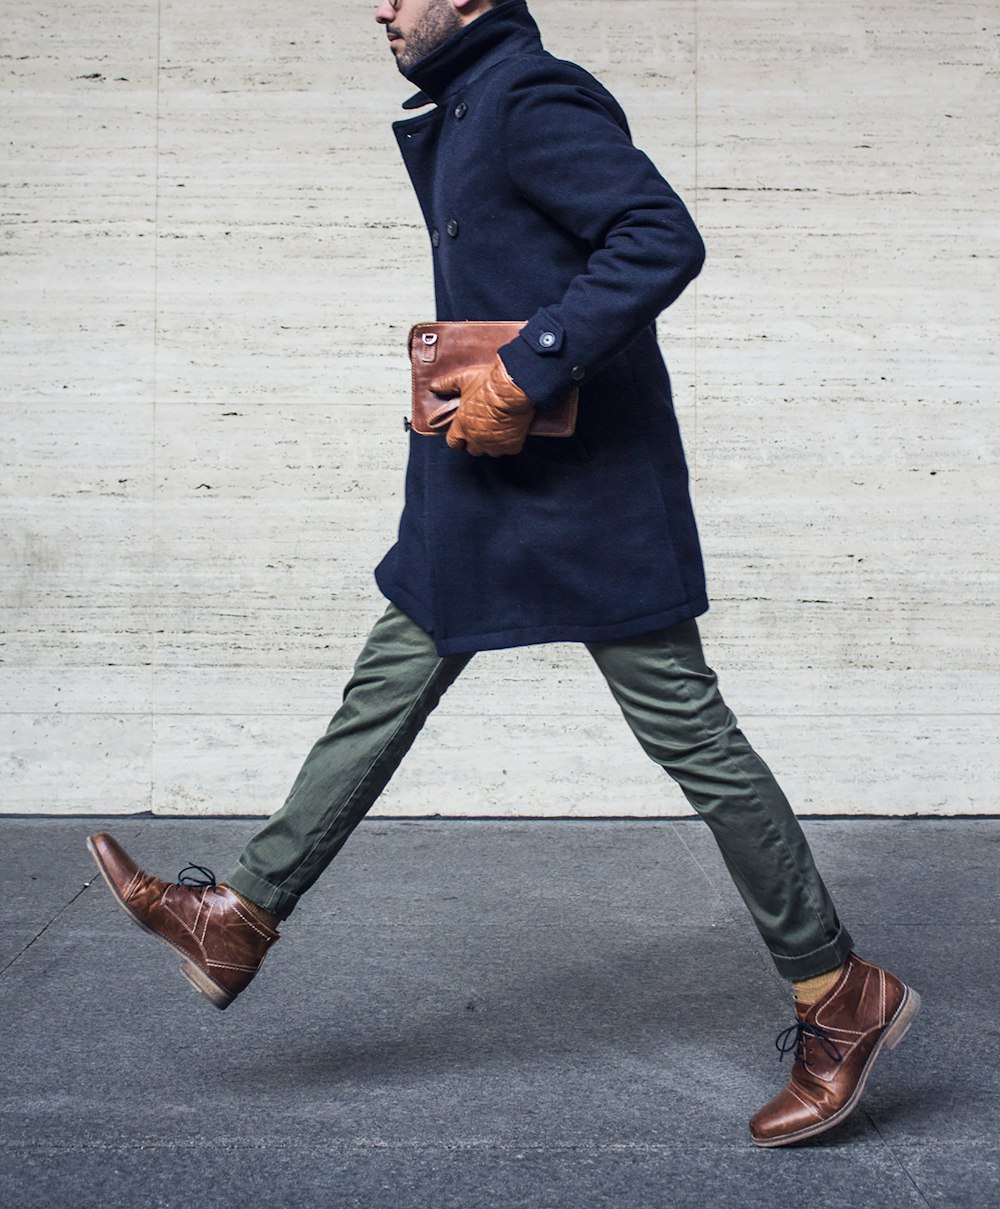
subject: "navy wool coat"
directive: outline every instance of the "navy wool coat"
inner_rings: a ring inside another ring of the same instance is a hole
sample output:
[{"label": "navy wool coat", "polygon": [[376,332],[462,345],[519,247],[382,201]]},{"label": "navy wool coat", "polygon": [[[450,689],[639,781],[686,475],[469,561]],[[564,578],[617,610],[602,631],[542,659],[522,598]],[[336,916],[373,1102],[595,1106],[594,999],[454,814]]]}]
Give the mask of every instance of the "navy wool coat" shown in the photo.
[{"label": "navy wool coat", "polygon": [[606,89],[583,68],[547,54],[524,0],[506,0],[440,44],[407,73],[421,91],[404,108],[436,107],[393,126],[430,234],[438,320],[529,320],[519,336],[500,351],[510,376],[540,409],[553,406],[574,385],[581,387],[577,433],[570,438],[529,437],[521,454],[493,459],[447,448],[444,437],[411,434],[404,507],[397,541],[375,571],[380,590],[430,634],[440,655],[552,641],[596,641],[623,638],[681,622],[707,610],[703,568],[667,371],[657,345],[654,320],[701,270],[705,247],[685,207],[645,154],[633,146],[624,112]]}]

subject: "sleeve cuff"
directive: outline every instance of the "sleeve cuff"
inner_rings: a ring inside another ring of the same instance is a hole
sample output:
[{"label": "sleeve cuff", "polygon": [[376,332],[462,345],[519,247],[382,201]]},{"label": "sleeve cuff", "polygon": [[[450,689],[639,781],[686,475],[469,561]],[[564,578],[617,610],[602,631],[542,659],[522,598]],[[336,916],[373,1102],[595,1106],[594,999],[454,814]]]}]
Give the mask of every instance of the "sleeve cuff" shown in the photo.
[{"label": "sleeve cuff", "polygon": [[531,400],[536,407],[544,411],[555,407],[573,387],[581,385],[587,376],[587,367],[582,361],[574,360],[563,326],[543,308],[529,320],[516,338],[498,351],[512,380]]}]

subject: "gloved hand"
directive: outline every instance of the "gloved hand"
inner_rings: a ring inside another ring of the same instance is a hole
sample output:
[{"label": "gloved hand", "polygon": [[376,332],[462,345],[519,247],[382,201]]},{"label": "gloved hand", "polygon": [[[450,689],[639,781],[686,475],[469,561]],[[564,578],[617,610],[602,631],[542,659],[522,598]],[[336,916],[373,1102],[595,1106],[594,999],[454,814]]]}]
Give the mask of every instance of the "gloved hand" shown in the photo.
[{"label": "gloved hand", "polygon": [[511,379],[501,358],[497,356],[491,365],[475,366],[451,375],[440,377],[431,382],[430,389],[436,394],[461,396],[447,433],[447,445],[456,449],[464,449],[473,456],[487,455],[493,457],[516,454],[522,449],[536,409],[531,401]]}]

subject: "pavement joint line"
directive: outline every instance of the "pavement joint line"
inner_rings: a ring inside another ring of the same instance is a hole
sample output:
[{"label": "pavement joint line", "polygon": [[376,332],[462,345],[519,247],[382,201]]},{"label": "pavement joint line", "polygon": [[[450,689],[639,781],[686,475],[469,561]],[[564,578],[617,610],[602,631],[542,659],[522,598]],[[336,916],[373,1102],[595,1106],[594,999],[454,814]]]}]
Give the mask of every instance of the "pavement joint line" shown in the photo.
[{"label": "pavement joint line", "polygon": [[[770,982],[779,986],[782,992],[783,998],[787,1000],[788,983],[780,977],[771,961],[762,953],[755,933],[749,931],[745,921],[738,916],[720,889],[718,881],[714,880],[706,867],[699,858],[681,829],[674,829],[679,842],[701,873],[710,888],[716,904],[727,924],[735,930],[739,938],[750,952],[753,960],[764,970],[765,978]],[[698,815],[696,821],[701,821]]]},{"label": "pavement joint line", "polygon": [[[601,1142],[597,1141],[534,1143],[487,1139],[430,1142],[402,1139],[349,1139],[335,1140],[339,1155],[348,1152],[437,1152],[470,1153],[492,1151],[528,1155],[550,1154],[673,1155],[677,1152],[715,1154],[720,1151],[766,1158],[751,1142],[723,1141],[696,1143],[690,1141],[666,1142]],[[220,1151],[273,1150],[330,1154],[331,1144],[329,1137],[313,1141],[274,1135],[267,1138],[138,1138],[126,1140],[99,1139],[76,1141],[3,1139],[0,1143],[0,1152],[40,1152],[81,1153],[90,1151],[195,1150]],[[899,1163],[899,1157],[877,1128],[865,1109],[861,1109],[878,1136],[878,1143],[855,1137],[837,1143],[830,1135],[820,1135],[821,1141],[806,1147],[790,1148],[784,1153],[807,1155],[813,1160],[823,1155],[853,1154],[860,1150],[888,1149]],[[993,1140],[988,1138],[958,1139],[914,1138],[898,1144],[906,1152],[935,1152],[993,1146]],[[913,1183],[904,1166],[903,1171]]]},{"label": "pavement joint line", "polygon": [[101,875],[96,872],[90,881],[86,881],[83,885],[50,919],[0,970],[1,979],[6,973],[48,930],[91,886]]},{"label": "pavement joint line", "polygon": [[[9,969],[22,958],[25,953],[29,950],[96,881],[100,880],[100,874],[97,870],[69,900],[61,907],[55,913],[44,925],[0,970],[0,979],[4,976]],[[141,826],[135,835],[129,842],[140,840],[147,830],[151,820],[143,819],[145,826]]]},{"label": "pavement joint line", "polygon": [[[492,1152],[512,1155],[516,1158],[544,1155],[573,1155],[586,1154],[614,1156],[675,1156],[678,1151],[716,1155],[720,1152],[758,1156],[761,1152],[749,1141],[693,1144],[689,1142],[666,1143],[632,1142],[610,1143],[593,1142],[517,1143],[489,1139],[452,1142],[428,1142],[404,1140],[349,1139],[336,1141],[336,1158],[349,1153],[451,1153],[462,1154]],[[129,1152],[150,1150],[171,1151],[264,1151],[275,1150],[331,1154],[331,1140],[304,1141],[282,1137],[263,1139],[138,1139],[119,1142],[99,1139],[89,1142],[6,1141],[0,1144],[0,1151],[78,1153],[92,1151]],[[854,1137],[850,1142],[809,1148],[812,1154],[854,1153],[866,1144]]]},{"label": "pavement joint line", "polygon": [[883,1135],[869,1109],[862,1107],[861,1111],[878,1136],[887,1151],[913,1187],[922,1204],[931,1209],[930,1203],[894,1148]]}]

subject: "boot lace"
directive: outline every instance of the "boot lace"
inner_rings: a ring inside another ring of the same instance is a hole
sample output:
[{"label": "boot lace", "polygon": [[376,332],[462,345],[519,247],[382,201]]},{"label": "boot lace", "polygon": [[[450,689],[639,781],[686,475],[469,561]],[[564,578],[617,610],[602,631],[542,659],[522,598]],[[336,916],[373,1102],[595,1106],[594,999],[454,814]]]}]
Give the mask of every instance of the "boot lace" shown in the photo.
[{"label": "boot lace", "polygon": [[217,889],[216,879],[213,871],[206,867],[191,863],[184,867],[177,876],[177,883],[186,887],[198,889]]},{"label": "boot lace", "polygon": [[785,1054],[794,1051],[795,1058],[807,1067],[811,1065],[808,1056],[808,1037],[816,1038],[820,1046],[831,1060],[840,1062],[844,1057],[828,1032],[821,1027],[797,1018],[796,1023],[779,1033],[775,1041],[775,1045],[779,1053],[779,1060],[783,1060]]}]

